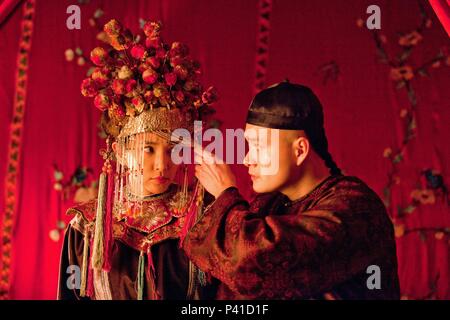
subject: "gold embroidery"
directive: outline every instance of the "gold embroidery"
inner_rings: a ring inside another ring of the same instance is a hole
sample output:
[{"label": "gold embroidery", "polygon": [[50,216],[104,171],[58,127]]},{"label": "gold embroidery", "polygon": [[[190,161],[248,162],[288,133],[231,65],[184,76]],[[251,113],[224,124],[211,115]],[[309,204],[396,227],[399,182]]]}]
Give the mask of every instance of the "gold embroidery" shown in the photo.
[{"label": "gold embroidery", "polygon": [[131,135],[140,133],[158,131],[163,129],[171,132],[176,129],[181,128],[185,128],[193,132],[193,123],[189,123],[189,122],[179,109],[156,108],[154,109],[145,111],[135,117],[129,119],[119,134],[118,139],[122,139]]}]

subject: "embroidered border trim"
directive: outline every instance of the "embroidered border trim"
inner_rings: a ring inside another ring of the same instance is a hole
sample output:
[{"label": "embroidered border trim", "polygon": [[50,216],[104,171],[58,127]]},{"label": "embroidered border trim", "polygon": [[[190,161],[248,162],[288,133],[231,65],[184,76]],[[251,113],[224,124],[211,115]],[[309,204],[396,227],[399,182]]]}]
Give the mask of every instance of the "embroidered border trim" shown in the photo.
[{"label": "embroidered border trim", "polygon": [[270,23],[270,19],[272,11],[272,0],[260,0],[258,3],[258,27],[257,38],[255,75],[254,94],[265,88],[266,84],[267,65],[269,58],[269,47],[270,31],[271,27]]},{"label": "embroidered border trim", "polygon": [[5,207],[1,235],[1,255],[0,300],[9,299],[10,284],[11,276],[11,258],[12,246],[11,246],[14,229],[14,225],[19,195],[18,178],[20,174],[20,165],[22,138],[27,92],[29,57],[32,39],[34,18],[35,14],[35,0],[27,0],[23,6],[23,16],[21,22],[21,37],[19,43],[19,51],[17,57],[17,63],[15,86],[15,92],[13,106],[13,115],[10,129],[5,182]]}]

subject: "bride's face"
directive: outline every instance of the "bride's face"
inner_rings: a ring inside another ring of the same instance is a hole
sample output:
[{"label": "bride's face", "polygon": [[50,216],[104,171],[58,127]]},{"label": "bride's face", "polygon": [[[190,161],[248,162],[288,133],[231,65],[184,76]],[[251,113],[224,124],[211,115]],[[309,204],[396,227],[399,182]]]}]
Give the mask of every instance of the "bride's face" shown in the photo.
[{"label": "bride's face", "polygon": [[156,194],[165,192],[174,180],[177,172],[178,166],[173,163],[171,159],[171,155],[173,146],[167,140],[152,133],[145,133],[144,156],[144,195]]},{"label": "bride's face", "polygon": [[[143,196],[154,194],[164,193],[174,181],[179,165],[174,164],[171,159],[171,154],[173,146],[167,140],[152,133],[145,133],[138,135],[138,140],[145,138],[142,141],[144,147],[142,156],[143,160]],[[117,153],[117,143],[113,143],[113,150]],[[136,189],[133,193],[138,194],[142,193]]]}]

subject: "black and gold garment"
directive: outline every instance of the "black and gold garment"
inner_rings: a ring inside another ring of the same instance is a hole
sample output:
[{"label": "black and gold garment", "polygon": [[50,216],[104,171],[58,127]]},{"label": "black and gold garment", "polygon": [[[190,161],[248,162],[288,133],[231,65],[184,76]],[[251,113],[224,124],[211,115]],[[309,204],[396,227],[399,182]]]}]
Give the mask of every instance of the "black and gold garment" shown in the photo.
[{"label": "black and gold garment", "polygon": [[133,218],[116,216],[113,222],[113,239],[111,259],[111,270],[103,273],[105,290],[94,289],[92,283],[94,270],[89,268],[88,293],[89,297],[80,297],[80,289],[73,289],[68,285],[71,281],[70,277],[72,273],[67,271],[69,266],[83,266],[83,252],[85,239],[92,241],[97,200],[90,201],[68,210],[68,214],[75,214],[66,231],[61,258],[58,294],[58,299],[109,299],[118,300],[137,299],[138,273],[141,252],[149,246],[154,269],[153,278],[147,271],[144,281],[143,299],[165,299],[174,300],[197,299],[211,299],[215,298],[216,284],[214,280],[207,281],[205,275],[193,265],[179,246],[179,233],[185,221],[185,215],[175,213],[171,208],[171,203],[176,193],[174,188],[170,188],[166,193],[148,198],[144,203],[144,214]]}]

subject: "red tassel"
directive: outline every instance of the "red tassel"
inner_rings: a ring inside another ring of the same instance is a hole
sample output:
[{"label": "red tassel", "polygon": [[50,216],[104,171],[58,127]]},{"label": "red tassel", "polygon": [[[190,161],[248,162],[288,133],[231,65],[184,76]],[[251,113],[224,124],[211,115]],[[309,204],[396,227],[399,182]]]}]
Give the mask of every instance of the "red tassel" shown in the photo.
[{"label": "red tassel", "polygon": [[149,247],[147,250],[147,264],[146,275],[148,280],[150,284],[150,295],[149,299],[152,300],[160,300],[161,298],[157,290],[155,280],[156,276],[155,275],[155,271],[154,264],[151,251]]},{"label": "red tassel", "polygon": [[105,218],[104,229],[104,237],[105,235],[104,244],[104,255],[103,270],[109,272],[111,269],[111,260],[113,239],[112,228],[112,216],[113,194],[114,177],[112,170],[108,173],[107,180],[107,197]]},{"label": "red tassel", "polygon": [[148,249],[147,252],[147,276],[150,280],[150,276],[154,277],[155,270],[153,261],[152,256],[150,249]]},{"label": "red tassel", "polygon": [[197,197],[199,189],[199,184],[197,184],[197,186],[195,190],[190,203],[188,209],[185,219],[186,219],[184,224],[181,230],[179,235],[180,237],[179,247],[181,248],[184,240],[189,230],[194,224],[197,218],[198,208],[196,202]]}]

